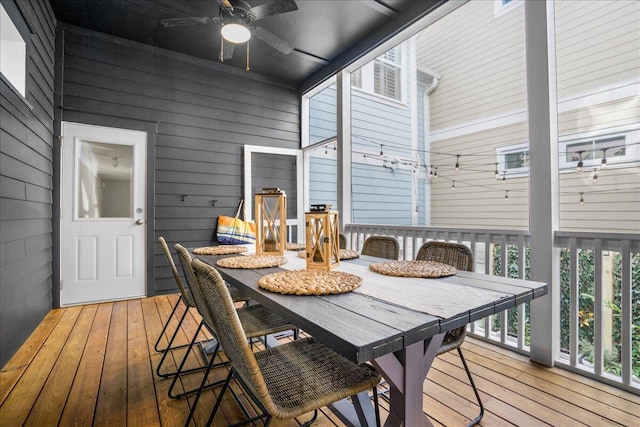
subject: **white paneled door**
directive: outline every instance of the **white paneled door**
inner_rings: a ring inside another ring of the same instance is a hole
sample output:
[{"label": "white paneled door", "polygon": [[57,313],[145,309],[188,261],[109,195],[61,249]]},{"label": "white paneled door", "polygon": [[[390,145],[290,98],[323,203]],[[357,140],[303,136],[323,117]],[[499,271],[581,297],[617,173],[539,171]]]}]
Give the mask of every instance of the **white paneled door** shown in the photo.
[{"label": "white paneled door", "polygon": [[146,150],[146,132],[71,123],[63,123],[61,183],[61,287],[60,301],[63,306],[144,296],[146,288],[145,250]]}]

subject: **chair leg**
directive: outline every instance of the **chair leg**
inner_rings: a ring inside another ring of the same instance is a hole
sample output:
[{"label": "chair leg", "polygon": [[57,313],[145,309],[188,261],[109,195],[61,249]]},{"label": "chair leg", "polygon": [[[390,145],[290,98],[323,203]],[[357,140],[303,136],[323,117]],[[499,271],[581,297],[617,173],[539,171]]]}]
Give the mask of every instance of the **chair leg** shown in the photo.
[{"label": "chair leg", "polygon": [[161,369],[167,356],[173,349],[185,347],[186,346],[171,347],[177,335],[181,325],[186,317],[188,311],[188,307],[182,315],[179,320],[178,325],[176,329],[170,339],[167,348],[164,352],[160,361],[156,369],[156,372],[158,376],[163,378],[167,378],[176,374],[176,372],[170,373],[161,373]]},{"label": "chair leg", "polygon": [[190,353],[193,346],[196,341],[198,333],[199,333],[203,325],[201,321],[189,345],[174,377],[170,386],[168,393],[169,397],[174,398],[177,398],[172,395],[172,391],[179,376],[184,372],[182,371]]},{"label": "chair leg", "polygon": [[[185,424],[185,427],[189,425],[202,392],[206,388],[208,388],[206,382],[210,372],[214,363],[215,357],[219,343],[216,347],[216,352],[214,352],[209,362],[205,373],[204,374],[202,381],[198,389],[197,388],[197,393],[193,403],[190,409],[189,415]],[[217,385],[221,383],[220,381],[214,383]]]},{"label": "chair leg", "polygon": [[376,426],[379,427],[381,426],[380,411],[379,407],[378,390],[377,386],[374,386],[372,391],[372,395],[374,400],[374,406],[376,422]]},{"label": "chair leg", "polygon": [[[177,308],[180,304],[182,300],[182,295],[180,295],[179,298],[174,305],[170,315],[165,322],[162,330],[153,348],[158,352],[164,352],[170,349],[171,340],[168,346],[162,349],[159,346],[160,342],[164,335],[170,322],[177,310]],[[179,328],[181,323],[179,323],[178,328]]]},{"label": "chair leg", "polygon": [[229,373],[225,381],[214,406],[207,422],[206,425],[208,427],[210,426],[219,408],[222,401],[224,395],[226,391],[229,387],[230,382],[234,374],[234,370],[230,369]]},{"label": "chair leg", "polygon": [[478,402],[480,408],[480,412],[478,416],[472,420],[472,422],[467,426],[470,427],[476,425],[480,422],[483,417],[484,413],[484,408],[478,391],[474,382],[466,361],[463,355],[462,351],[459,346],[457,349],[462,362],[475,395]]}]

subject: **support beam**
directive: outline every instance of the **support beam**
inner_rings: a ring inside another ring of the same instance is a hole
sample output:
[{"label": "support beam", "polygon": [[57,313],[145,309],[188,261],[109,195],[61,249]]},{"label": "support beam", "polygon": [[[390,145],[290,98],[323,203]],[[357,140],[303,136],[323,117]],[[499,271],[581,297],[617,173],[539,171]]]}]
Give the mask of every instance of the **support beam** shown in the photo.
[{"label": "support beam", "polygon": [[337,196],[338,210],[340,214],[340,231],[344,231],[344,224],[352,223],[351,200],[352,179],[351,170],[351,101],[350,72],[343,70],[337,74],[337,87],[336,89],[337,107]]},{"label": "support beam", "polygon": [[529,213],[531,252],[531,279],[547,283],[549,287],[548,294],[531,302],[531,345],[530,354],[531,360],[552,367],[559,351],[559,250],[554,248],[554,234],[559,225],[558,162],[557,101],[555,52],[554,4],[550,2],[540,1],[528,1],[524,3],[525,13],[525,29],[529,143],[530,163],[534,167],[530,167],[529,190]]}]

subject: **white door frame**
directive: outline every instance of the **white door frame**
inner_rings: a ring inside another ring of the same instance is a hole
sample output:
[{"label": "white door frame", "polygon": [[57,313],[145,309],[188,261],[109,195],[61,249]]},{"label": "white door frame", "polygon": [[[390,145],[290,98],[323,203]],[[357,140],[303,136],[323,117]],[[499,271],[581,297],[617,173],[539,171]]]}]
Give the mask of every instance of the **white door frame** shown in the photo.
[{"label": "white door frame", "polygon": [[277,148],[271,147],[251,145],[244,145],[244,203],[248,220],[253,219],[253,200],[254,196],[252,193],[252,153],[264,153],[296,157],[296,178],[297,204],[296,208],[297,228],[297,242],[304,241],[304,226],[299,226],[304,224],[304,184],[303,180],[304,176],[303,157],[302,150],[296,149]]}]

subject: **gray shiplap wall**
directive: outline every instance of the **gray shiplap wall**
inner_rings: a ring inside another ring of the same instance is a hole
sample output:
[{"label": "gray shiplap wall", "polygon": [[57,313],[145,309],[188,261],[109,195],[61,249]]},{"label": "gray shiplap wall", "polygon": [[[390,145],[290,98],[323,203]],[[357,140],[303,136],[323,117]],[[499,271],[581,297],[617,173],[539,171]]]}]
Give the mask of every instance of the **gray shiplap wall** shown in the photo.
[{"label": "gray shiplap wall", "polygon": [[[154,144],[155,168],[149,176],[149,188],[154,190],[155,230],[149,230],[150,238],[165,237],[171,248],[177,241],[188,247],[212,244],[218,215],[233,215],[243,192],[243,144],[299,149],[299,97],[296,89],[284,83],[214,63],[65,25],[64,46],[63,120],[72,121],[80,117],[98,124],[136,121],[155,124]],[[154,293],[174,292],[176,287],[159,245],[155,244],[153,257]]]},{"label": "gray shiplap wall", "polygon": [[31,33],[28,48],[26,92],[26,102],[8,86],[4,80],[0,81],[0,320],[0,367],[4,365],[49,311],[51,306],[52,262],[52,207],[53,174],[52,157],[55,18],[47,2],[17,2],[20,10],[13,10],[22,15]]}]

